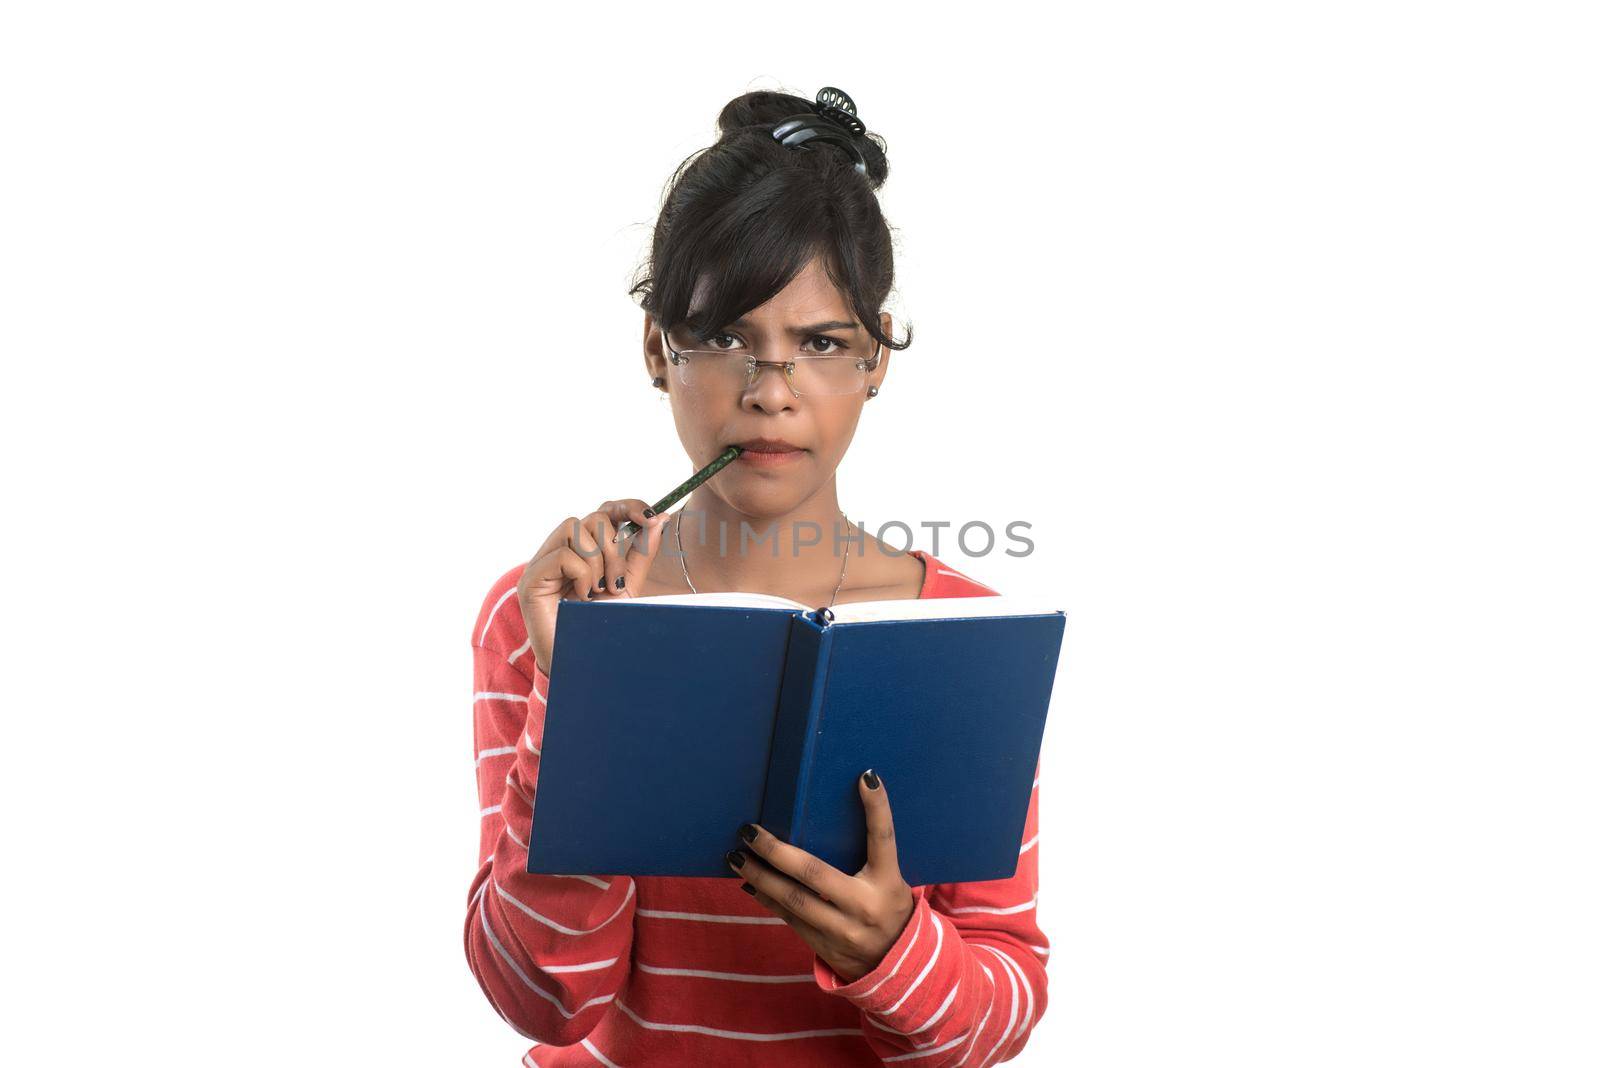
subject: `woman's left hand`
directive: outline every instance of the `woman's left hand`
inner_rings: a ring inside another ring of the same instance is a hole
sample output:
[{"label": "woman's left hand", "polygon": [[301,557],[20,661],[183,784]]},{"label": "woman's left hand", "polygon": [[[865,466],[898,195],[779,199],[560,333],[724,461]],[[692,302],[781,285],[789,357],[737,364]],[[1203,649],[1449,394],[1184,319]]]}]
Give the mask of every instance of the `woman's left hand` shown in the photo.
[{"label": "woman's left hand", "polygon": [[[867,834],[867,864],[854,876],[849,876],[805,851],[786,843],[756,825],[745,824],[738,833],[748,844],[727,854],[727,862],[754,891],[754,899],[787,922],[841,978],[851,982],[875,969],[903,931],[915,907],[914,895],[899,871],[890,806],[883,786],[870,769],[857,780],[865,810]],[[869,788],[869,775],[877,785]],[[743,856],[742,866],[734,862]]]}]

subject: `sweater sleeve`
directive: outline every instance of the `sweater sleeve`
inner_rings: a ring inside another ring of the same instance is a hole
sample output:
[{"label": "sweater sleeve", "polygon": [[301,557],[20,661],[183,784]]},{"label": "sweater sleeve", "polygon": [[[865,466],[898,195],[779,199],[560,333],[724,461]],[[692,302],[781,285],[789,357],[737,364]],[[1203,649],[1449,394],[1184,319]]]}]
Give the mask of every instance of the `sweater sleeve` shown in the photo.
[{"label": "sweater sleeve", "polygon": [[480,814],[479,866],[470,890],[464,935],[467,961],[491,1005],[520,1035],[541,1043],[562,1047],[579,1042],[597,1025],[630,973],[636,895],[633,878],[526,873],[527,845],[535,797],[549,681],[528,650],[525,629],[514,602],[515,574],[507,594],[504,577],[486,602],[472,646],[474,744]]},{"label": "sweater sleeve", "polygon": [[866,1039],[882,1060],[914,1058],[919,1068],[980,1068],[1012,1059],[1020,1053],[1046,1006],[1049,942],[1037,924],[1038,858],[1038,770],[1037,765],[1017,867],[1009,879],[915,887],[916,904],[902,933],[875,970],[847,983],[819,957],[814,957],[814,978],[822,990],[847,999],[860,1010]]}]

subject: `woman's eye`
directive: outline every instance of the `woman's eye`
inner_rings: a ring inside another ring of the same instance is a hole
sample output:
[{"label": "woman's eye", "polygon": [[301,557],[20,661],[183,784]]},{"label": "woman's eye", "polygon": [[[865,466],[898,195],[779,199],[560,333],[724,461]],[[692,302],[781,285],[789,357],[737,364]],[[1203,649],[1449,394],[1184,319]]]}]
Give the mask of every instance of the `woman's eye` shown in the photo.
[{"label": "woman's eye", "polygon": [[821,346],[818,350],[820,354],[831,354],[836,353],[840,350],[848,347],[847,343],[830,337],[819,335],[812,340]]},{"label": "woman's eye", "polygon": [[710,348],[718,350],[725,350],[738,347],[739,343],[737,338],[730,334],[712,334],[707,337],[707,343]]}]

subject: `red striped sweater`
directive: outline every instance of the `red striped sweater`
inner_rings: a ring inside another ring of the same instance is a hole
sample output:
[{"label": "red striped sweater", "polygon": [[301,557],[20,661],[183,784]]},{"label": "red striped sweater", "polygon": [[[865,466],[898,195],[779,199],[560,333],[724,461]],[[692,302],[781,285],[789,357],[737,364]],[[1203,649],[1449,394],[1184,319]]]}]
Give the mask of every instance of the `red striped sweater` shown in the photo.
[{"label": "red striped sweater", "polygon": [[[481,813],[479,865],[469,896],[464,935],[467,960],[489,1002],[512,1027],[535,1043],[522,1062],[534,1068],[565,1066],[864,1066],[903,1062],[921,1068],[992,1065],[1017,1056],[1046,1008],[1048,940],[1037,924],[1038,850],[1037,768],[1016,872],[1010,879],[914,887],[915,907],[902,933],[874,970],[847,984],[783,921],[740,890],[731,869],[728,878],[564,876],[526,873],[526,845],[536,790],[548,679],[534,662],[515,597],[522,564],[502,575],[487,595],[474,630],[474,742]],[[921,598],[989,595],[996,592],[918,550],[912,551],[926,566]]]}]

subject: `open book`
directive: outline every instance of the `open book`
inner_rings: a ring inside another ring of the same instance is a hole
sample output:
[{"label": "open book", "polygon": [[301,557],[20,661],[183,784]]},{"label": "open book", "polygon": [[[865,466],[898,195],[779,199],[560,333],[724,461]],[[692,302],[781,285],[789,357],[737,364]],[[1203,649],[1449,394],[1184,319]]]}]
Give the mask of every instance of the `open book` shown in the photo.
[{"label": "open book", "polygon": [[1006,878],[1014,874],[1064,632],[1065,614],[1031,598],[1006,595],[855,602],[820,609],[765,594],[722,592],[560,602],[529,848],[528,871],[552,874],[736,877],[723,861],[741,823],[752,822],[848,873],[859,871],[866,861],[865,822],[856,777],[873,767],[889,791],[902,874],[910,885]]}]

